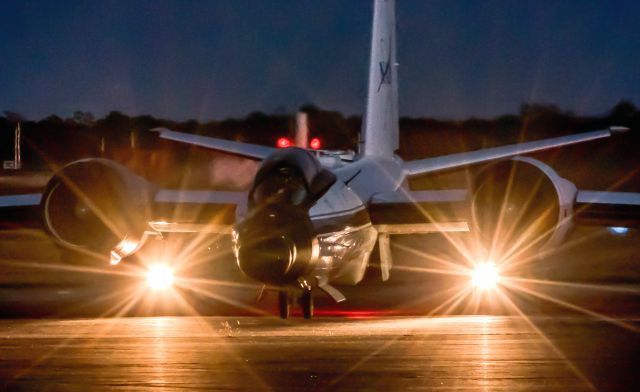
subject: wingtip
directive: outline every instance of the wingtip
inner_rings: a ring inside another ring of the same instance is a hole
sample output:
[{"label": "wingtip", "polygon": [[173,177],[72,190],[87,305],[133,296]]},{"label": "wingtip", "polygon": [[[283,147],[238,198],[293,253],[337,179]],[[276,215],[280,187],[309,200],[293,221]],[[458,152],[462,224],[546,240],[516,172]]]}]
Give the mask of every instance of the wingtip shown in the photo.
[{"label": "wingtip", "polygon": [[627,132],[631,129],[630,128],[622,126],[611,126],[610,125],[609,130],[611,133],[620,133]]}]

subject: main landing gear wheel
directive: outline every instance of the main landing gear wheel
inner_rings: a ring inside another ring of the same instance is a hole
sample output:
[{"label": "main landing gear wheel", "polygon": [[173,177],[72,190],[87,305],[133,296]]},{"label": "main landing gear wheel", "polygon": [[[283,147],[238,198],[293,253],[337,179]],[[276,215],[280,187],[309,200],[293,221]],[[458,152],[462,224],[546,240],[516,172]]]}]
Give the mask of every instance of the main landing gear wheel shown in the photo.
[{"label": "main landing gear wheel", "polygon": [[304,290],[300,298],[300,304],[302,308],[303,317],[306,319],[311,319],[313,316],[313,309],[314,311],[312,292],[311,290]]},{"label": "main landing gear wheel", "polygon": [[291,302],[290,297],[287,291],[279,291],[278,294],[278,302],[279,312],[280,318],[285,319],[289,318]]}]

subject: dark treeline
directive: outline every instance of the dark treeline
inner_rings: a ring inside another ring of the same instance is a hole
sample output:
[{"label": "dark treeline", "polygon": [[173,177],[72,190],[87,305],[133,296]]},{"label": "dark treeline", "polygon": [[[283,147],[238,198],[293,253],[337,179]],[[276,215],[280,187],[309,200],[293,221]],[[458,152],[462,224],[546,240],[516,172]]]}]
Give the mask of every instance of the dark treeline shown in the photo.
[{"label": "dark treeline", "polygon": [[[428,119],[401,118],[400,123],[402,133],[400,151],[404,159],[413,159],[427,155],[438,155],[464,150],[470,150],[499,145],[559,136],[573,133],[607,128],[612,125],[626,126],[637,131],[632,133],[636,142],[640,131],[640,111],[630,102],[622,101],[605,114],[598,116],[578,116],[568,111],[562,111],[559,107],[549,104],[527,104],[521,106],[519,115],[506,115],[491,119],[480,119],[472,118],[460,121],[443,121]],[[446,139],[447,143],[429,143],[429,141],[441,141]]]},{"label": "dark treeline", "polygon": [[[178,165],[183,166],[211,159],[211,152],[160,140],[151,129],[158,127],[240,141],[274,146],[278,137],[285,136],[293,137],[295,124],[293,116],[267,114],[256,112],[243,118],[201,123],[195,120],[180,122],[155,118],[149,115],[131,116],[115,111],[105,117],[94,121],[90,114],[67,119],[51,116],[39,121],[22,122],[22,152],[23,168],[27,170],[54,170],[65,163],[85,157],[100,156],[115,159],[150,177],[166,176],[166,167]],[[422,118],[404,118],[400,120],[401,137],[399,154],[406,160],[523,141],[558,136],[571,133],[606,128],[611,125],[622,125],[632,128],[630,134],[606,145],[603,154],[615,157],[627,165],[634,164],[633,171],[638,169],[640,152],[640,111],[631,102],[622,101],[605,114],[597,116],[579,116],[549,104],[523,104],[518,115],[506,115],[491,119],[441,120]],[[356,150],[361,124],[360,116],[345,117],[339,112],[323,110],[308,104],[301,109],[309,114],[310,135],[320,137],[326,149]],[[15,122],[0,116],[0,160],[12,160]],[[593,155],[593,146],[587,145],[569,151],[578,158]],[[180,176],[176,175],[169,183],[176,183]]]}]

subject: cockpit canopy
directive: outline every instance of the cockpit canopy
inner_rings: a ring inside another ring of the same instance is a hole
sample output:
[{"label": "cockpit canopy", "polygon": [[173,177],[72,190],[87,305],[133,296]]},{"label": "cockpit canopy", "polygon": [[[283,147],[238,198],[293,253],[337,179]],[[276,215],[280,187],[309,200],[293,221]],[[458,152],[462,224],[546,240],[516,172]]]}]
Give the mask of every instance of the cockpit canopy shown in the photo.
[{"label": "cockpit canopy", "polygon": [[249,196],[250,207],[259,204],[283,203],[304,208],[309,208],[336,182],[336,176],[331,172],[323,168],[317,159],[310,153],[303,149],[293,147],[277,151],[267,158],[262,164],[255,177],[254,183]]}]

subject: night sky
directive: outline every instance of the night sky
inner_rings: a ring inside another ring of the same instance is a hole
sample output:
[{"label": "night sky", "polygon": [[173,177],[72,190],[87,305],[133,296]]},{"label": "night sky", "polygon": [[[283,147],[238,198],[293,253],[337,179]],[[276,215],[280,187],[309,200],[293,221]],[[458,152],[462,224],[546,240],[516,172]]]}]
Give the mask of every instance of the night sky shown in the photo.
[{"label": "night sky", "polygon": [[[372,6],[369,0],[207,1],[5,1],[0,6],[0,110],[15,110],[34,120],[54,113],[66,118],[76,110],[90,111],[99,117],[113,110],[182,120],[192,118],[203,120],[242,116],[254,111],[285,113],[307,103],[349,114],[360,114],[364,107]],[[447,118],[484,117],[517,112],[523,102],[551,102],[579,114],[601,114],[624,98],[640,106],[640,1],[489,1],[485,0],[451,1],[398,0],[398,41],[401,115]]]}]

